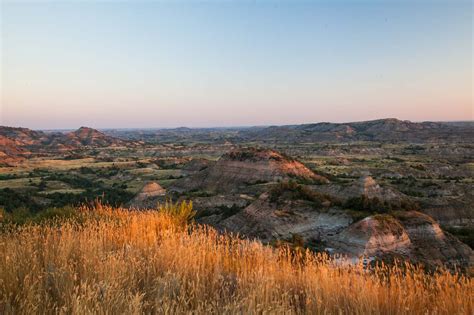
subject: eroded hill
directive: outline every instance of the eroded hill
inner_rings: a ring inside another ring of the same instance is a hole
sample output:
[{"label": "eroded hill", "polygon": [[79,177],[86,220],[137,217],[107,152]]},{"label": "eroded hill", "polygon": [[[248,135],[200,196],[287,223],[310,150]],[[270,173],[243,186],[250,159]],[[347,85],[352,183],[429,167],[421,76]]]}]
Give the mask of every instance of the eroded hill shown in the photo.
[{"label": "eroded hill", "polygon": [[329,182],[326,178],[316,174],[301,163],[291,158],[273,150],[248,148],[231,151],[223,155],[216,163],[190,176],[177,181],[173,184],[172,189],[179,192],[184,191],[200,190],[207,192],[218,192],[227,193],[236,192],[244,186],[269,183],[292,178],[306,180],[312,182]]},{"label": "eroded hill", "polygon": [[169,192],[172,197],[193,199],[198,212],[197,217],[199,222],[212,225],[222,231],[228,231],[252,238],[256,238],[266,243],[292,242],[296,238],[304,245],[317,250],[346,255],[355,258],[365,257],[370,260],[379,259],[390,260],[396,258],[406,259],[433,267],[444,265],[455,266],[470,269],[474,264],[473,250],[448,233],[444,232],[437,222],[427,214],[423,214],[424,208],[416,199],[401,192],[395,188],[379,184],[372,176],[365,175],[350,183],[332,182],[292,158],[273,150],[248,148],[242,148],[226,153],[215,163],[207,163],[203,169],[198,168],[173,183]]},{"label": "eroded hill", "polygon": [[109,147],[115,147],[127,145],[132,145],[134,143],[109,136],[92,128],[82,127],[75,131],[65,133],[57,132],[47,133],[49,132],[31,130],[26,128],[17,128],[0,126],[0,164],[7,165],[14,165],[19,162],[32,155],[83,149],[86,148]]}]

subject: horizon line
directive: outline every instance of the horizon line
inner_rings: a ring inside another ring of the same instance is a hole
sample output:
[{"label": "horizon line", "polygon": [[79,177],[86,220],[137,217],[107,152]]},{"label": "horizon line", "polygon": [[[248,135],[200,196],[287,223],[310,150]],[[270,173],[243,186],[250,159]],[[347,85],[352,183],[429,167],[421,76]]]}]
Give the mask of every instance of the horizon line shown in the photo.
[{"label": "horizon line", "polygon": [[253,128],[263,128],[274,127],[295,126],[299,125],[322,124],[326,123],[333,124],[346,124],[368,122],[387,120],[395,120],[416,123],[427,123],[425,122],[440,123],[474,122],[474,119],[460,120],[416,120],[402,119],[390,117],[380,118],[366,120],[362,120],[339,122],[322,121],[301,123],[281,124],[244,125],[213,126],[203,127],[190,127],[182,125],[178,125],[174,127],[156,127],[158,126],[150,127],[89,127],[85,125],[82,125],[78,127],[64,128],[31,128],[19,126],[14,126],[0,125],[0,127],[19,128],[24,128],[36,131],[63,131],[76,130],[85,127],[100,130],[169,130],[185,128],[186,129],[230,129]]}]

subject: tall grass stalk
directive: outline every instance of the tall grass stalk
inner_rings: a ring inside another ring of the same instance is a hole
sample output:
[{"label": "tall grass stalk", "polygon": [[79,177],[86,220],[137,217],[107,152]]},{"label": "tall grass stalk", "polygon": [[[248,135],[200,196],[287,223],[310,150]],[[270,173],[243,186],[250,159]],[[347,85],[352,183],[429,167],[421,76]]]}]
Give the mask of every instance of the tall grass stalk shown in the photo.
[{"label": "tall grass stalk", "polygon": [[70,219],[60,219],[54,224],[35,224],[6,228],[0,235],[0,314],[127,314],[148,313],[173,314],[178,313],[215,314],[235,313],[244,314],[474,314],[473,301],[474,283],[472,278],[443,271],[430,275],[411,265],[388,266],[382,265],[368,272],[362,265],[342,266],[326,256],[267,247],[258,242],[220,234],[212,228],[190,224],[184,228],[176,223],[176,217],[169,211],[129,211],[99,205],[93,210],[82,209],[80,215]]}]

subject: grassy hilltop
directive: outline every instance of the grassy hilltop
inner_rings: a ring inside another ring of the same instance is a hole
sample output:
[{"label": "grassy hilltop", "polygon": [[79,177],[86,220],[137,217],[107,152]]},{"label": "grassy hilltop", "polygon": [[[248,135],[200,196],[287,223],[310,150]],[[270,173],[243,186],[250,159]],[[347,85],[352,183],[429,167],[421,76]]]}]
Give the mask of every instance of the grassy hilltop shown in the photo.
[{"label": "grassy hilltop", "polygon": [[407,264],[392,266],[381,265],[370,270],[361,265],[344,265],[323,255],[314,254],[295,247],[272,248],[255,241],[243,240],[235,236],[219,234],[212,228],[188,223],[193,214],[192,204],[166,205],[159,211],[131,211],[98,205],[94,209],[80,208],[66,218],[50,219],[37,223],[20,226],[3,225],[0,239],[0,313],[46,314],[53,313],[83,314],[164,313],[269,313],[320,314],[324,313],[373,314],[472,314],[474,310],[474,280],[466,276],[440,271],[434,274],[427,274],[422,270]]}]

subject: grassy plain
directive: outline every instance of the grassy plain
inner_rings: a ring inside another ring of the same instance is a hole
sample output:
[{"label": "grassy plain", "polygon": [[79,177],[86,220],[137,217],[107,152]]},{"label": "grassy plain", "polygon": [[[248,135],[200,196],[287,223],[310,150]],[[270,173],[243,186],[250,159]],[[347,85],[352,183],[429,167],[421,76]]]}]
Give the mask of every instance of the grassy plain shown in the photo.
[{"label": "grassy plain", "polygon": [[221,234],[208,227],[185,223],[190,214],[190,207],[169,208],[164,211],[130,211],[98,205],[94,209],[80,208],[68,219],[61,219],[17,227],[4,226],[0,239],[0,314],[113,314],[164,313],[223,314],[227,313],[266,314],[472,314],[474,310],[474,279],[443,271],[430,275],[408,264],[396,266],[380,266],[370,270],[360,265],[346,265],[327,257],[296,249],[266,247],[258,242]]}]

